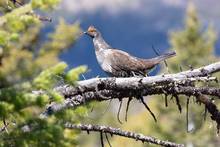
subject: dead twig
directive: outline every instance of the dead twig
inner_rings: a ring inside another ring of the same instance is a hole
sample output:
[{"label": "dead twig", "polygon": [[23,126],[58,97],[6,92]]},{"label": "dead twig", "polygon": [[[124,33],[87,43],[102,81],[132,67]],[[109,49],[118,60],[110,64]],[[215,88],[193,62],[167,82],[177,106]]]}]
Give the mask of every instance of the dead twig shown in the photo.
[{"label": "dead twig", "polygon": [[104,146],[103,134],[104,133],[100,132],[100,137],[101,147],[105,147]]},{"label": "dead twig", "polygon": [[186,129],[187,127],[187,131],[188,133],[189,120],[189,97],[187,97],[186,108],[186,127],[187,125]]},{"label": "dead twig", "polygon": [[105,136],[108,143],[110,147],[112,147],[112,146],[109,140],[108,135],[109,134],[105,133]]},{"label": "dead twig", "polygon": [[128,111],[130,103],[132,99],[132,97],[129,97],[127,103],[126,109],[125,120],[127,122],[128,115]]},{"label": "dead twig", "polygon": [[145,107],[149,112],[153,118],[156,123],[157,121],[157,120],[154,114],[150,109],[146,103],[145,102],[143,98],[144,97],[140,97],[141,102],[142,102]]},{"label": "dead twig", "polygon": [[121,120],[120,119],[120,113],[122,106],[122,102],[123,102],[120,98],[119,100],[120,102],[117,115],[117,118],[120,124],[123,124]]},{"label": "dead twig", "polygon": [[179,98],[177,95],[174,95],[176,102],[176,103],[178,107],[179,112],[181,113],[182,112],[182,108],[180,103]]}]

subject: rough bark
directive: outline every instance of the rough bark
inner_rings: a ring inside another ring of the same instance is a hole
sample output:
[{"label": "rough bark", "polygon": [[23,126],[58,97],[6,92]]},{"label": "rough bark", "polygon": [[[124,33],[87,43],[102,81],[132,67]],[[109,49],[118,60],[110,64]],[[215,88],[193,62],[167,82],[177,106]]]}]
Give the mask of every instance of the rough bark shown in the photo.
[{"label": "rough bark", "polygon": [[87,131],[88,134],[91,130],[93,132],[108,133],[112,135],[116,135],[124,137],[133,139],[137,141],[142,141],[143,143],[145,142],[154,144],[169,147],[182,147],[185,145],[181,144],[177,144],[172,142],[167,141],[163,141],[155,138],[153,137],[146,136],[142,134],[138,133],[134,133],[129,131],[124,131],[118,128],[109,127],[105,126],[93,125],[89,124],[89,125],[78,124],[74,124],[66,123],[65,126],[66,128],[73,129],[78,129],[83,131]]}]

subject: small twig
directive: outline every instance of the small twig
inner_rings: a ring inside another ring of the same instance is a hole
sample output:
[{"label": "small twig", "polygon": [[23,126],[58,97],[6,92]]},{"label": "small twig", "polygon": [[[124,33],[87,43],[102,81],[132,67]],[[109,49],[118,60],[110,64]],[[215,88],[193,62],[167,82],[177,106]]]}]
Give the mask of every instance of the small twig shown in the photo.
[{"label": "small twig", "polygon": [[157,122],[157,120],[154,114],[150,109],[146,103],[145,102],[142,96],[141,95],[140,99],[143,104],[145,107],[150,113],[154,119],[155,122]]},{"label": "small twig", "polygon": [[177,95],[174,95],[176,102],[176,103],[178,107],[179,112],[181,113],[182,112],[182,108],[180,103],[179,98]]},{"label": "small twig", "polygon": [[126,109],[125,120],[127,123],[128,114],[129,106],[132,99],[132,97],[129,97],[127,103]]},{"label": "small twig", "polygon": [[123,101],[119,99],[120,103],[118,110],[117,117],[118,120],[120,124],[123,124],[121,120],[120,119],[120,113],[122,105],[122,103]]},{"label": "small twig", "polygon": [[9,133],[7,128],[8,124],[5,119],[3,119],[4,129],[6,132],[7,133]]},{"label": "small twig", "polygon": [[100,130],[100,137],[101,147],[105,147],[104,146],[103,134]]},{"label": "small twig", "polygon": [[182,144],[178,144],[171,142],[167,141],[163,141],[152,137],[146,136],[145,136],[142,134],[132,132],[128,131],[124,131],[118,128],[114,128],[105,126],[94,125],[88,124],[89,125],[78,124],[74,124],[66,123],[65,126],[66,128],[71,129],[78,129],[82,131],[90,131],[106,133],[112,134],[128,138],[135,139],[133,140],[140,141],[150,143],[157,145],[159,145],[167,147],[184,147],[184,145]]},{"label": "small twig", "polygon": [[189,112],[188,114],[189,110],[189,97],[187,97],[186,108],[186,119],[187,131],[188,133],[189,120]]},{"label": "small twig", "polygon": [[110,147],[112,147],[112,146],[109,140],[108,135],[105,131],[105,136],[108,143]]},{"label": "small twig", "polygon": [[81,76],[82,76],[84,80],[86,80],[86,76],[85,78],[84,74],[81,74]]},{"label": "small twig", "polygon": [[168,107],[168,103],[167,96],[169,95],[165,94],[165,107]]},{"label": "small twig", "polygon": [[8,122],[7,124],[5,120],[4,120],[3,121],[3,127],[0,128],[0,133],[4,132],[5,130],[6,132],[7,134],[8,132],[7,128],[9,124]]}]

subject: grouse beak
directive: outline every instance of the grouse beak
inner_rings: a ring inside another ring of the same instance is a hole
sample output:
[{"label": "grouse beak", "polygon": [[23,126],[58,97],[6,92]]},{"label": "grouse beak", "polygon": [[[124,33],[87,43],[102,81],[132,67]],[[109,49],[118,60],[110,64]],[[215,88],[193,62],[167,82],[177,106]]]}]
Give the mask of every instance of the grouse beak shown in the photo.
[{"label": "grouse beak", "polygon": [[86,31],[82,33],[85,34],[93,38],[93,36],[89,33],[91,32]]},{"label": "grouse beak", "polygon": [[93,38],[94,38],[93,34],[90,33],[92,32],[86,31],[82,33],[85,34]]}]

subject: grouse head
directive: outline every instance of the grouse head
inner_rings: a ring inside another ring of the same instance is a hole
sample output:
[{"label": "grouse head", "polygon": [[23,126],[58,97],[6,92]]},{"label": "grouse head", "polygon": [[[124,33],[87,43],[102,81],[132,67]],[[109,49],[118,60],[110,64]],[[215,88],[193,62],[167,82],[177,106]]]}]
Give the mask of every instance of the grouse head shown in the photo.
[{"label": "grouse head", "polygon": [[93,38],[99,36],[100,33],[99,32],[94,26],[90,26],[86,32],[83,32]]}]

